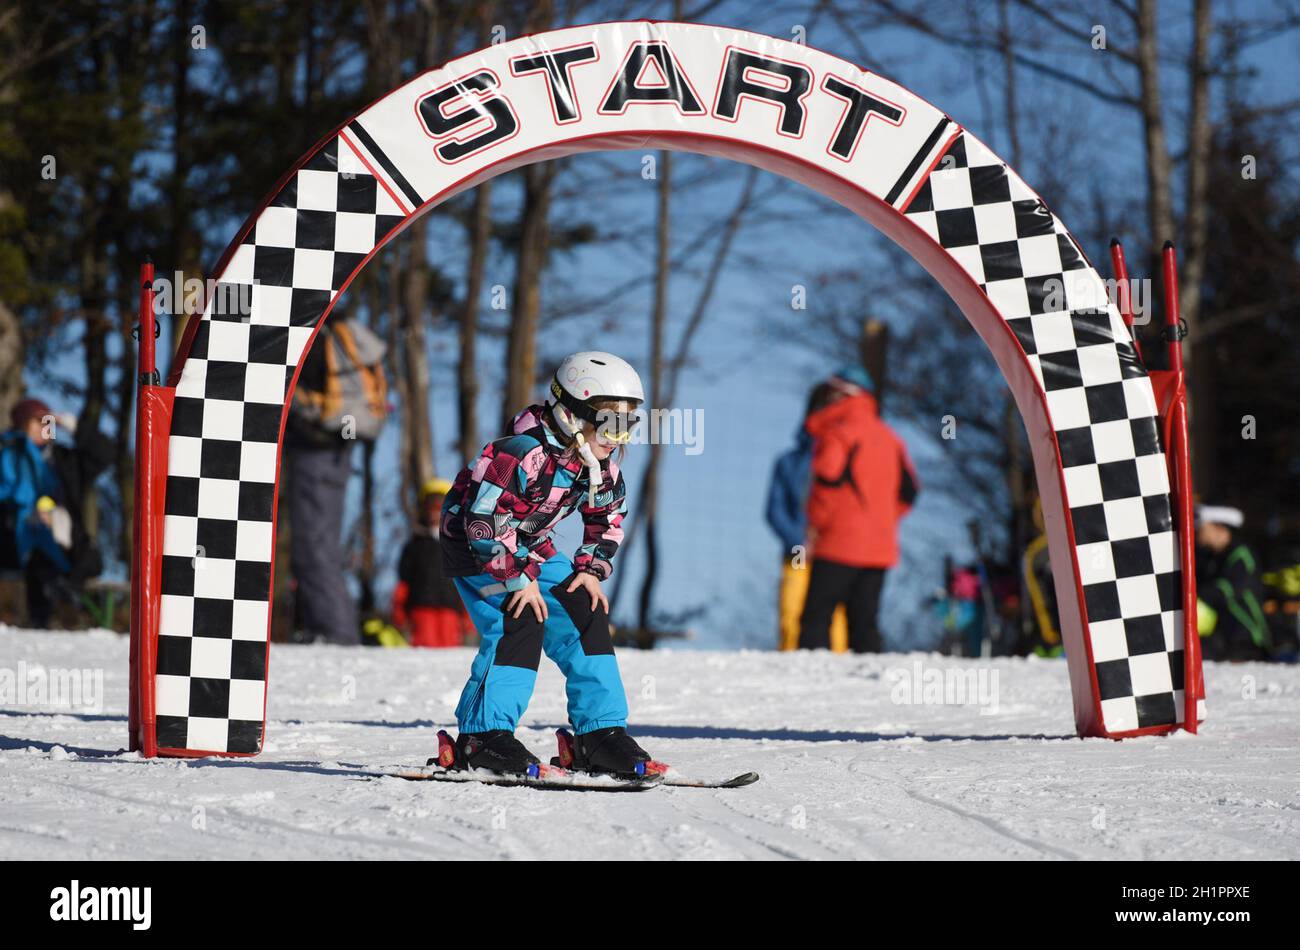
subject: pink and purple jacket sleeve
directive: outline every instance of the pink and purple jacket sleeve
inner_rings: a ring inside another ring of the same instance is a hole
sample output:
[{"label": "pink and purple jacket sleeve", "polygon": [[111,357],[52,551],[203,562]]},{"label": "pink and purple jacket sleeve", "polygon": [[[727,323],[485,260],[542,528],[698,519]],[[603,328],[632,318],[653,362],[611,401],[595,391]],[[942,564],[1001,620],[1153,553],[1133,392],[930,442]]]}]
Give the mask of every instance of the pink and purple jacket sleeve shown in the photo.
[{"label": "pink and purple jacket sleeve", "polygon": [[612,560],[624,536],[621,524],[627,511],[625,483],[615,463],[610,460],[604,484],[612,484],[612,488],[603,488],[597,493],[594,506],[583,501],[580,510],[584,525],[583,542],[573,557],[575,570],[591,573],[601,580],[607,579],[612,573]]},{"label": "pink and purple jacket sleeve", "polygon": [[469,498],[465,515],[465,530],[471,552],[483,570],[511,590],[521,589],[538,576],[541,564],[556,552],[549,536],[544,537],[530,550],[519,534],[520,523],[535,509],[524,498],[530,480],[529,473],[536,474],[544,460],[545,448],[530,436],[517,435],[488,445],[475,463],[467,493]]}]

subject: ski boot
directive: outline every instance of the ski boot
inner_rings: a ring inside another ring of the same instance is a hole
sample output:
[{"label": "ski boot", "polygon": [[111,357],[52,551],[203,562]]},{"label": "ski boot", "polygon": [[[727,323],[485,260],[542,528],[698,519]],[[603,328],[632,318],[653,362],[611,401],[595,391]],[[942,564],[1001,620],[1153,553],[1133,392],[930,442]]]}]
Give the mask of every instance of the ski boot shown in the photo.
[{"label": "ski boot", "polygon": [[439,752],[437,757],[429,760],[428,765],[439,765],[448,770],[484,770],[499,774],[515,774],[536,777],[541,774],[543,769],[538,758],[529,751],[509,730],[497,730],[475,733],[461,733],[454,741],[445,730],[439,730]]},{"label": "ski boot", "polygon": [[559,754],[551,763],[567,769],[594,774],[607,774],[622,778],[641,778],[664,775],[668,768],[665,764],[653,760],[622,727],[609,727],[575,737],[566,729],[557,730]]}]

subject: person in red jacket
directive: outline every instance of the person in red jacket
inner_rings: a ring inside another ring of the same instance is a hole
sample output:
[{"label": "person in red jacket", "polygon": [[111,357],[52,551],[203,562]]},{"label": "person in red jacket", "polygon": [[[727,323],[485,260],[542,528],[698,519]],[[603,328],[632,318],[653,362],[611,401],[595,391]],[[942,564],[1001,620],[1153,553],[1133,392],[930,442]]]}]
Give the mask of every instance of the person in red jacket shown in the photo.
[{"label": "person in red jacket", "polygon": [[808,649],[829,648],[829,628],[836,605],[844,604],[848,614],[850,648],[855,652],[879,652],[883,647],[877,623],[880,596],[886,571],[899,561],[898,526],[915,501],[919,483],[901,438],[879,416],[870,375],[861,366],[843,369],[829,380],[834,392],[829,404],[809,416],[805,425],[813,440],[813,482],[808,501],[808,529],[813,568],[801,621],[800,648]]},{"label": "person in red jacket", "polygon": [[398,583],[393,596],[392,615],[395,626],[410,630],[410,645],[418,647],[457,647],[464,643],[469,621],[454,585],[443,573],[439,529],[443,500],[452,487],[447,479],[435,478],[425,483],[420,492],[420,521],[401,553],[398,568]]}]

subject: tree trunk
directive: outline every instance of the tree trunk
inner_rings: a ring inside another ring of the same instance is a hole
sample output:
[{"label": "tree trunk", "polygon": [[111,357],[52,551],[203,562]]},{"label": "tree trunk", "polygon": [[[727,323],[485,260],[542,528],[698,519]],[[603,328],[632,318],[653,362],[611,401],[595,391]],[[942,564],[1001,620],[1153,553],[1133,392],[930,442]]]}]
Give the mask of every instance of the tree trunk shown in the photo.
[{"label": "tree trunk", "polygon": [[20,320],[4,302],[0,299],[0,424],[7,425],[12,408],[24,395],[24,371],[26,352],[25,340]]},{"label": "tree trunk", "polygon": [[[115,293],[118,313],[117,328],[121,352],[112,408],[116,433],[113,468],[118,506],[115,543],[117,559],[126,564],[130,563],[133,539],[134,491],[134,459],[131,446],[135,425],[135,403],[138,386],[137,348],[133,332],[139,318],[139,249],[127,238],[132,218],[131,197],[133,150],[116,152],[108,172],[110,180],[106,204],[112,229],[118,236],[111,253],[109,265],[118,277]],[[148,32],[142,29],[126,29],[114,47],[119,114],[126,119],[141,117],[144,108],[145,82],[139,73],[126,68],[126,64],[147,59],[151,53]],[[143,140],[137,147],[148,147]]]},{"label": "tree trunk", "polygon": [[[671,266],[671,234],[670,225],[672,153],[665,151],[660,153],[658,187],[656,270],[651,332],[650,387],[651,400],[662,399],[664,392],[664,342],[667,314],[668,283]],[[640,647],[647,648],[654,646],[651,619],[653,604],[653,591],[658,571],[657,499],[662,447],[656,439],[647,446],[649,453],[641,495],[642,505],[638,515],[644,524],[645,558],[645,571],[638,600],[638,638]]]},{"label": "tree trunk", "polygon": [[475,191],[471,220],[469,257],[467,267],[465,299],[461,310],[458,330],[459,352],[458,379],[458,417],[460,464],[466,464],[475,457],[482,447],[479,441],[477,411],[479,384],[477,361],[477,336],[480,302],[485,280],[485,270],[491,235],[491,181],[484,181]]},{"label": "tree trunk", "polygon": [[398,452],[400,479],[399,488],[400,503],[408,520],[414,521],[416,515],[418,484],[413,482],[413,467],[409,461],[413,456],[412,430],[407,420],[408,408],[415,398],[410,389],[409,375],[404,371],[404,350],[402,308],[400,297],[402,285],[402,267],[400,254],[391,253],[387,260],[386,305],[389,322],[389,361],[393,369],[394,384],[402,409],[402,423],[400,427]]},{"label": "tree trunk", "polygon": [[[746,176],[744,185],[735,207],[727,217],[692,310],[678,338],[676,349],[672,356],[662,358],[663,369],[661,381],[662,391],[653,393],[653,403],[663,407],[670,407],[676,404],[681,371],[686,364],[692,343],[708,312],[711,301],[729,256],[730,250],[745,215],[751,206],[755,187],[758,180],[758,169],[751,168]],[[626,559],[644,519],[636,517],[625,535],[620,557]],[[611,609],[621,602],[621,592],[628,575],[626,571],[616,573],[611,598]],[[648,484],[643,480],[635,510],[643,513],[651,494],[647,490]],[[653,488],[657,494],[657,469]]]},{"label": "tree trunk", "polygon": [[[186,182],[191,166],[189,151],[190,106],[189,65],[191,20],[188,0],[180,0],[173,14],[172,34],[170,39],[172,56],[172,114],[173,166],[168,185],[168,210],[170,223],[169,258],[162,269],[164,274],[192,275],[201,279],[199,253],[194,241],[190,224],[190,190]],[[182,339],[189,316],[181,305],[171,316],[170,345],[173,353]],[[170,369],[171,360],[160,368],[165,378]]]},{"label": "tree trunk", "polygon": [[429,408],[429,391],[431,380],[428,356],[425,305],[429,297],[430,273],[426,257],[427,217],[412,225],[407,239],[410,255],[402,292],[401,335],[402,367],[406,380],[407,402],[403,407],[403,419],[409,434],[409,454],[406,459],[411,481],[416,490],[435,474],[431,412]]},{"label": "tree trunk", "polygon": [[135,404],[139,372],[136,343],[132,333],[137,313],[132,305],[130,288],[138,289],[136,281],[128,278],[124,283],[127,290],[120,295],[119,335],[122,349],[115,401],[116,451],[113,469],[120,506],[120,519],[117,525],[117,557],[129,565],[133,541],[134,487],[134,459],[131,447],[135,424]]},{"label": "tree trunk", "polygon": [[998,8],[999,20],[999,45],[1002,56],[1004,73],[1004,97],[1005,115],[1012,167],[1017,169],[1022,168],[1020,140],[1018,126],[1018,95],[1012,37],[1007,8],[1007,0],[999,0]]},{"label": "tree trunk", "polygon": [[521,171],[524,183],[524,199],[518,231],[519,241],[507,356],[507,379],[502,411],[502,432],[508,432],[515,414],[532,401],[536,376],[536,338],[540,317],[540,285],[549,243],[549,216],[552,186],[556,172],[556,160],[528,166]]},{"label": "tree trunk", "polygon": [[1180,310],[1190,333],[1183,342],[1185,364],[1188,368],[1189,421],[1193,485],[1203,492],[1217,493],[1215,426],[1216,364],[1211,346],[1197,346],[1208,239],[1208,195],[1213,133],[1209,113],[1209,51],[1212,25],[1210,0],[1196,0],[1194,11],[1194,31],[1190,69],[1190,112],[1187,157],[1187,205],[1184,240],[1180,252]]},{"label": "tree trunk", "polygon": [[1160,274],[1161,252],[1164,242],[1173,238],[1175,229],[1171,190],[1172,163],[1168,150],[1162,108],[1162,98],[1159,78],[1156,0],[1138,0],[1138,48],[1137,52],[1141,91],[1141,111],[1144,133],[1145,155],[1145,170],[1147,182],[1148,251],[1148,273]]},{"label": "tree trunk", "polygon": [[[552,187],[559,164],[559,159],[525,167],[521,172],[524,185],[524,200],[519,222],[515,281],[507,356],[506,386],[502,409],[502,432],[509,432],[514,414],[532,401],[536,376],[536,337],[540,320],[540,283],[547,259],[550,236],[549,219]],[[523,32],[538,33],[550,28],[554,18],[554,0],[536,0],[524,17]],[[480,28],[487,26],[485,20],[480,18]]]},{"label": "tree trunk", "polygon": [[[1007,533],[1006,561],[1010,564],[1017,565],[1031,538],[1033,525],[1031,482],[1032,476],[1022,442],[1023,428],[1015,402],[1008,394],[1004,403],[1001,437],[1004,448],[1005,468],[1004,474],[1010,503],[1009,516],[1006,521]],[[999,40],[1004,72],[1004,108],[1012,168],[1023,168],[1023,159],[1019,129],[1018,83],[1007,0],[999,0]],[[1028,619],[1028,597],[1022,597],[1022,622]]]},{"label": "tree trunk", "polygon": [[[460,465],[466,464],[476,457],[482,447],[479,437],[477,406],[480,390],[477,359],[478,323],[491,237],[492,180],[488,179],[475,189],[469,225],[469,254],[466,271],[466,291],[458,322],[458,341],[459,351],[457,401]],[[496,2],[481,2],[478,8],[478,39],[480,47],[488,44],[496,12]]]},{"label": "tree trunk", "polygon": [[[84,325],[82,344],[82,356],[85,379],[82,408],[79,414],[79,428],[98,429],[106,398],[107,351],[106,344],[109,325],[105,312],[107,267],[103,257],[109,245],[103,222],[104,212],[96,187],[99,180],[92,176],[86,184],[82,199],[82,220],[84,227],[80,235],[82,243],[78,250],[78,293]],[[81,501],[84,526],[92,539],[98,535],[98,513],[97,494],[92,484],[86,484]],[[110,88],[102,50],[97,45],[91,53],[95,74],[104,89]]]},{"label": "tree trunk", "polygon": [[[26,353],[26,340],[20,319],[3,298],[6,289],[0,285],[0,424],[7,427],[13,406],[23,397],[25,388],[24,376]],[[16,17],[0,27],[6,50],[17,45],[20,40]],[[0,88],[0,110],[8,110],[16,94],[12,82],[5,82]],[[12,193],[0,185],[0,222],[4,221],[13,204]],[[0,125],[0,134],[10,137],[14,132],[6,121]]]},{"label": "tree trunk", "polygon": [[[88,245],[83,251],[80,295],[85,329],[82,342],[85,383],[83,404],[78,419],[78,427],[85,431],[98,430],[107,404],[107,374],[108,368],[107,343],[111,325],[106,313],[106,263],[103,256],[107,244],[97,241],[98,229],[91,229],[86,238]],[[93,482],[87,482],[81,501],[85,528],[92,539],[98,538],[99,516],[98,494]]]}]

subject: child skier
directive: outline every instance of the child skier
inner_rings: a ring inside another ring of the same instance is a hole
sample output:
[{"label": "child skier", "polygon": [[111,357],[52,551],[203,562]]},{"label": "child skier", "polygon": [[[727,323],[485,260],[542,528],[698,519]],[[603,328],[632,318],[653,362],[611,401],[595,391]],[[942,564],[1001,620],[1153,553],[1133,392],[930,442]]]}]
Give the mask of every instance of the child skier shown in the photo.
[{"label": "child skier", "polygon": [[[606,352],[578,352],[563,360],[550,386],[552,401],[525,409],[513,420],[513,433],[488,444],[475,462],[459,473],[443,505],[442,528],[444,570],[453,580],[482,640],[455,713],[460,731],[456,743],[456,763],[503,773],[522,773],[539,760],[513,734],[531,696],[543,650],[565,674],[569,718],[574,730],[574,769],[626,775],[658,767],[626,732],[627,702],[609,630],[608,603],[599,583],[610,576],[612,559],[623,537],[621,522],[626,511],[624,482],[612,453],[630,442],[634,411],[644,398],[640,377],[626,361]],[[556,523],[578,509],[584,524],[583,541],[572,559],[557,551],[550,534]]]},{"label": "child skier", "polygon": [[468,621],[453,583],[444,575],[440,538],[440,522],[445,497],[453,485],[445,479],[432,478],[420,488],[420,520],[399,556],[398,583],[394,591],[391,614],[396,625],[410,630],[410,644],[417,647],[453,647],[462,645]]}]

